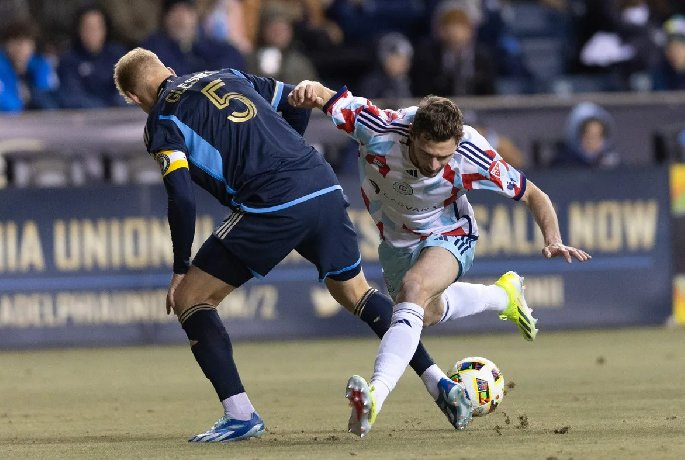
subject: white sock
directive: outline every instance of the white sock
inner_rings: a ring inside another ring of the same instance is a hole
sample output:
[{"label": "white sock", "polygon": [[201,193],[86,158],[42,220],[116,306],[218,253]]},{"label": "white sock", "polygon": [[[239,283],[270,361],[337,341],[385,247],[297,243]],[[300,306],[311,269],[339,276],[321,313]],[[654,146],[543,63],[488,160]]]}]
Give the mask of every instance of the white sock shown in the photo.
[{"label": "white sock", "polygon": [[441,296],[444,308],[443,317],[439,322],[444,322],[475,314],[487,310],[503,311],[507,306],[509,301],[506,292],[498,286],[494,285],[484,285],[459,282],[456,282],[447,287]]},{"label": "white sock", "polygon": [[252,414],[255,410],[246,393],[244,392],[229,397],[221,402],[224,408],[225,415],[232,419],[241,420],[249,420]]},{"label": "white sock", "polygon": [[448,378],[446,374],[436,365],[438,364],[434,364],[424,371],[424,373],[420,376],[427,390],[433,398],[435,400],[437,400],[439,395],[438,384],[439,381],[444,378]]},{"label": "white sock", "polygon": [[374,392],[376,403],[376,412],[380,412],[383,402],[394,388],[399,380],[417,348],[423,326],[423,310],[419,305],[407,302],[403,302],[394,306],[390,327],[383,337],[375,360],[374,369],[370,385],[375,387]]}]

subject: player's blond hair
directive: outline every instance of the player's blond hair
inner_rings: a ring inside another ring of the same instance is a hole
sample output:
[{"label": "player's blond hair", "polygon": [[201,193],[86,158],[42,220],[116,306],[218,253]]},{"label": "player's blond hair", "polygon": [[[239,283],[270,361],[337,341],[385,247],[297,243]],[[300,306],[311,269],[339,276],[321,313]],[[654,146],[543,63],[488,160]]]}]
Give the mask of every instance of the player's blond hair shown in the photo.
[{"label": "player's blond hair", "polygon": [[149,50],[138,47],[127,53],[118,60],[114,67],[114,82],[117,89],[121,96],[125,99],[127,103],[134,103],[126,94],[126,92],[136,93],[141,90],[146,79],[150,77],[160,65],[164,69],[164,65],[156,54]]}]

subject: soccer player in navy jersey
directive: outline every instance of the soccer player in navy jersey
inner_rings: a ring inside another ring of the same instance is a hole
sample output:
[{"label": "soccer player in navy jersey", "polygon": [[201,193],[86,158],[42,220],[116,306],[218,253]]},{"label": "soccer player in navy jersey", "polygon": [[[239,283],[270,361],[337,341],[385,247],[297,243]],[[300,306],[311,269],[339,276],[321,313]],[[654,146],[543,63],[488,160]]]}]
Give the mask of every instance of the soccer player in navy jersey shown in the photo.
[{"label": "soccer player in navy jersey", "polygon": [[[506,272],[493,286],[458,282],[459,278],[472,266],[478,235],[478,227],[466,194],[470,190],[489,190],[527,204],[545,239],[544,256],[586,261],[591,257],[583,250],[564,245],[561,238],[556,213],[548,196],[521,173],[506,163],[488,142],[473,128],[464,124],[460,109],[450,99],[434,96],[425,97],[419,105],[398,110],[379,109],[364,97],[356,97],[345,87],[336,92],[318,82],[302,81],[287,97],[294,107],[322,109],[336,125],[359,143],[359,165],[362,178],[362,197],[380,232],[379,256],[388,290],[395,301],[390,327],[382,339],[370,383],[356,374],[348,380],[347,394],[352,410],[348,425],[350,431],[360,436],[368,433],[385,401],[404,371],[419,341],[423,327],[489,310],[495,310],[501,318],[515,323],[525,339],[532,341],[537,335],[536,321],[523,296],[523,278],[514,272]],[[453,385],[438,385],[436,403],[469,407],[468,391]],[[456,413],[455,428],[464,429],[470,422],[470,411],[462,410]]]},{"label": "soccer player in navy jersey", "polygon": [[[216,391],[224,409],[224,415],[210,430],[189,439],[194,442],[224,442],[258,436],[264,432],[264,423],[247,396],[234,363],[230,338],[215,308],[227,295],[253,277],[263,277],[294,249],[314,264],[332,295],[343,307],[363,319],[380,338],[389,329],[393,301],[369,286],[361,269],[357,237],[346,211],[348,205],[332,169],[319,153],[304,141],[303,136],[311,110],[292,107],[285,97],[294,87],[280,82],[228,69],[177,76],[149,50],[136,48],[122,57],[115,66],[114,79],[118,90],[128,102],[136,104],[148,114],[144,137],[147,150],[159,163],[168,197],[168,216],[174,255],[173,274],[167,294],[167,313],[174,311],[187,335],[195,358]],[[204,243],[190,264],[190,257],[195,225],[195,206],[190,182],[195,182],[233,211]],[[432,395],[445,377],[420,343],[410,364]],[[459,409],[458,405],[437,398],[436,402],[455,428]]]}]

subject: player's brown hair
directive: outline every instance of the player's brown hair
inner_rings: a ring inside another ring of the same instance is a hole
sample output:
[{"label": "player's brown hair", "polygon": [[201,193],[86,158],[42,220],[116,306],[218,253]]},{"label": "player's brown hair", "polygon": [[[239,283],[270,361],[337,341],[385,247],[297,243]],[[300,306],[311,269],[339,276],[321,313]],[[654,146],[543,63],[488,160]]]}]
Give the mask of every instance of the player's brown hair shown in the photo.
[{"label": "player's brown hair", "polygon": [[130,92],[134,93],[140,89],[146,75],[149,75],[154,67],[164,66],[156,54],[149,50],[138,47],[127,53],[118,60],[114,67],[114,82],[118,91],[128,104],[133,102],[127,97],[126,92]]},{"label": "player's brown hair", "polygon": [[431,95],[422,99],[416,112],[412,127],[412,136],[423,136],[429,140],[440,142],[453,138],[459,143],[463,135],[463,116],[456,104],[447,98]]}]

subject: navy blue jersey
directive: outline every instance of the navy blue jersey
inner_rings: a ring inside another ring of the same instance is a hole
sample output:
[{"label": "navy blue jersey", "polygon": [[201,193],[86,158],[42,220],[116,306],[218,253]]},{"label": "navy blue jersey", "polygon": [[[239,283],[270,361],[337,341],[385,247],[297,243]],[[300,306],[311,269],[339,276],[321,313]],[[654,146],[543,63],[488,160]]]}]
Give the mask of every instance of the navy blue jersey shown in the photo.
[{"label": "navy blue jersey", "polygon": [[169,220],[174,248],[174,272],[183,274],[187,269],[193,237],[195,209],[190,179],[206,190],[224,204],[249,213],[266,213],[276,211],[341,188],[330,166],[316,150],[305,142],[301,135],[306,127],[310,111],[290,107],[285,96],[293,88],[271,79],[254,76],[231,69],[208,71],[178,77],[171,76],[161,85],[157,101],[150,111],[145,130],[146,150],[159,161],[169,198]]}]

